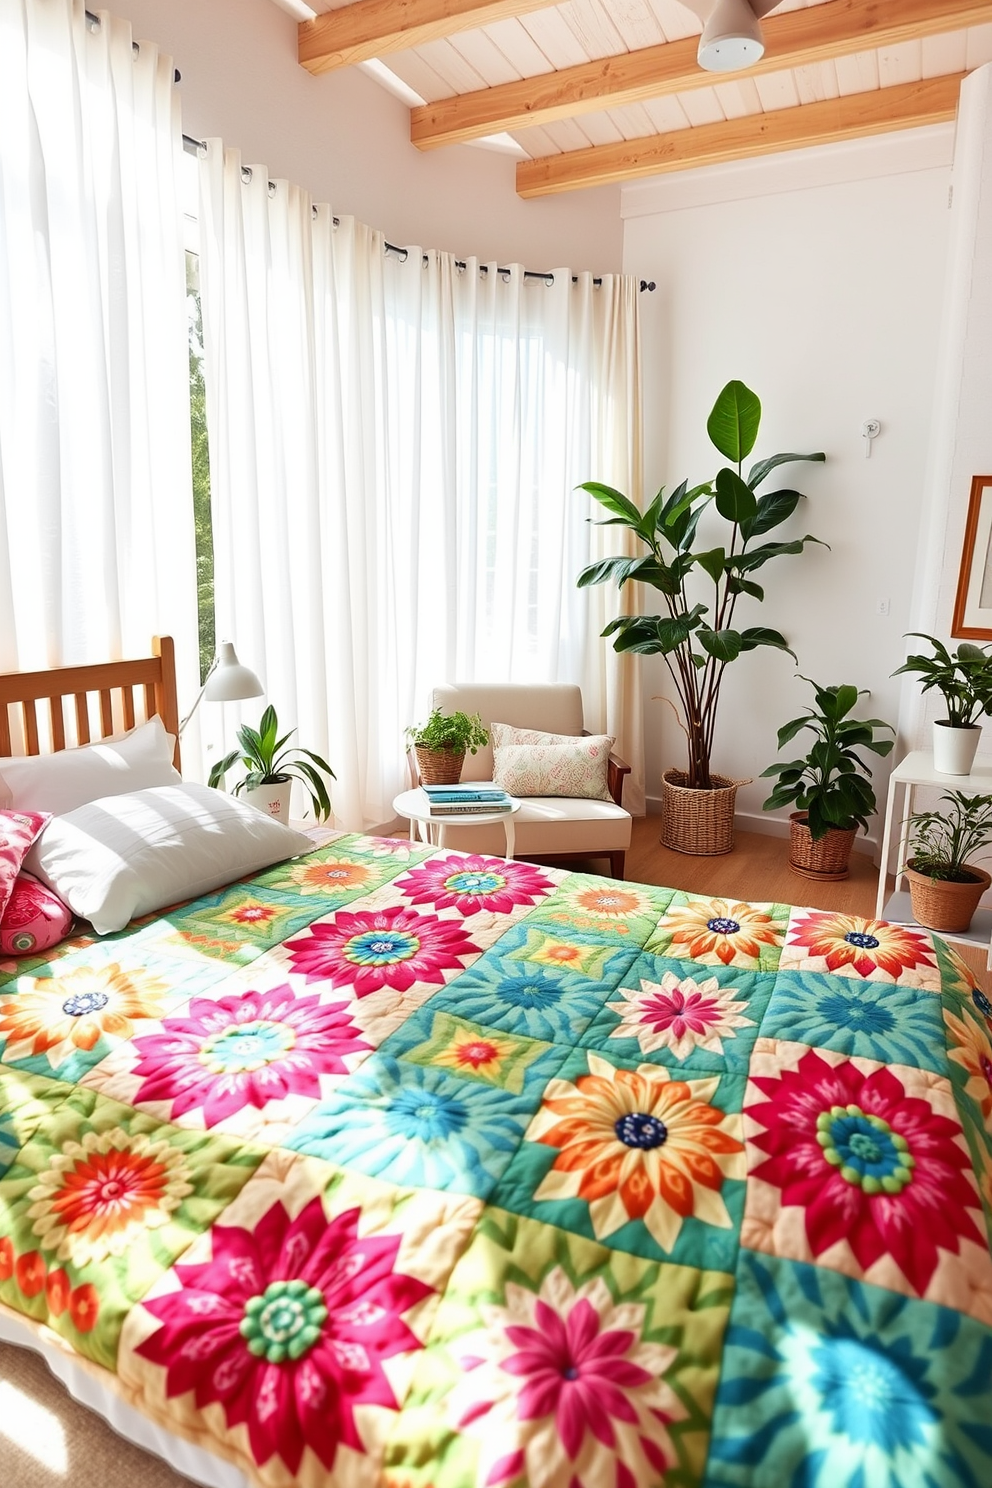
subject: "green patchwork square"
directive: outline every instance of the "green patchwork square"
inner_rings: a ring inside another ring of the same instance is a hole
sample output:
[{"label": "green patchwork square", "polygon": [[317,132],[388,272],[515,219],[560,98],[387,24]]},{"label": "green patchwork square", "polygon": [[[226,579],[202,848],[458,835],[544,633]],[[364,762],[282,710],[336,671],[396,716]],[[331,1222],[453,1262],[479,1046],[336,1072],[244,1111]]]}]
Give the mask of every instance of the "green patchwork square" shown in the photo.
[{"label": "green patchwork square", "polygon": [[539,1094],[564,1057],[564,1051],[549,1043],[494,1030],[435,1008],[430,1002],[409,1019],[382,1047],[384,1053],[421,1065],[437,1067],[466,1078],[520,1094],[526,1086]]},{"label": "green patchwork square", "polygon": [[0,1065],[0,1179],[4,1175],[14,1161],[19,1150],[30,1138],[40,1123],[68,1094],[67,1086],[62,1082]]},{"label": "green patchwork square", "polygon": [[675,890],[644,885],[597,876],[577,873],[568,876],[551,896],[538,906],[529,918],[531,923],[549,924],[565,933],[572,930],[586,931],[627,946],[641,946],[649,937],[675,895]]},{"label": "green patchwork square", "polygon": [[366,837],[360,834],[348,834],[300,858],[278,864],[255,876],[251,881],[253,885],[290,896],[297,904],[302,899],[315,905],[313,919],[373,892],[434,852],[432,847]]},{"label": "green patchwork square", "polygon": [[745,1070],[775,983],[772,975],[746,971],[734,966],[700,966],[699,962],[677,961],[644,953],[633,963],[614,992],[578,1042],[624,1061],[648,1060],[690,1073],[700,1071]]},{"label": "green patchwork square", "polygon": [[677,892],[643,948],[651,954],[696,961],[708,966],[725,965],[753,971],[774,971],[779,964],[789,922],[790,906],[776,903],[752,903],[692,894]]},{"label": "green patchwork square", "polygon": [[663,1065],[623,1066],[589,1050],[576,1050],[549,1083],[517,1153],[491,1195],[490,1203],[594,1239],[613,1250],[630,1252],[652,1260],[673,1260],[725,1271],[735,1265],[744,1202],[746,1167],[741,1110],[746,1082],[745,1073],[678,1075]]},{"label": "green patchwork square", "polygon": [[254,961],[267,950],[305,928],[334,905],[325,899],[313,898],[294,901],[250,881],[229,886],[215,893],[204,895],[187,906],[171,911],[167,917],[168,932],[163,939],[164,948],[177,944],[187,946],[204,956],[221,960],[229,971],[231,963],[241,965]]},{"label": "green patchwork square", "polygon": [[471,1242],[454,1269],[385,1453],[386,1481],[416,1488],[462,1488],[465,1484],[496,1483],[518,1488],[528,1484],[576,1482],[599,1483],[665,1483],[667,1488],[688,1488],[699,1483],[704,1469],[722,1344],[732,1293],[731,1275],[619,1254],[563,1229],[489,1208],[484,1212]]},{"label": "green patchwork square", "polygon": [[80,1352],[106,1367],[114,1367],[121,1324],[129,1309],[230,1203],[264,1157],[264,1152],[221,1136],[175,1128],[87,1090],[76,1089],[39,1121],[0,1185],[0,1301],[57,1330]]}]

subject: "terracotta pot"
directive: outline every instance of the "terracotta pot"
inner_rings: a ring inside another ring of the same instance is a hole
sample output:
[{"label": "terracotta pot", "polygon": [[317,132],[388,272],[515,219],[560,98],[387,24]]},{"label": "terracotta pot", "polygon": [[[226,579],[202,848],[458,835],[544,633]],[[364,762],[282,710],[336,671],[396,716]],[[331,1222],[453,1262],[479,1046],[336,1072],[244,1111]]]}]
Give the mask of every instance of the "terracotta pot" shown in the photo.
[{"label": "terracotta pot", "polygon": [[734,846],[734,813],[736,792],[739,786],[750,782],[712,775],[713,788],[709,790],[688,787],[686,772],[670,768],[662,775],[662,820],[661,843],[669,849],[691,855],[718,855],[730,852]]},{"label": "terracotta pot", "polygon": [[284,781],[272,782],[243,791],[244,800],[256,809],[285,824],[290,822],[290,801],[292,789],[292,781],[288,779]]},{"label": "terracotta pot", "polygon": [[834,881],[845,879],[849,874],[849,860],[858,826],[848,829],[830,827],[824,837],[814,840],[807,824],[807,812],[790,813],[790,841],[789,864],[791,871],[813,880]]},{"label": "terracotta pot", "polygon": [[966,870],[974,877],[969,882],[955,882],[935,879],[914,869],[910,860],[905,870],[910,892],[913,915],[920,925],[933,930],[951,933],[967,931],[982,896],[992,883],[992,875],[970,864]]},{"label": "terracotta pot", "polygon": [[934,769],[939,773],[965,777],[970,774],[981,736],[981,726],[977,724],[955,726],[944,720],[935,720],[933,724],[933,741]]},{"label": "terracotta pot", "polygon": [[444,749],[440,750],[433,750],[418,746],[414,746],[417,760],[421,784],[437,785],[458,783],[465,756],[465,750]]}]

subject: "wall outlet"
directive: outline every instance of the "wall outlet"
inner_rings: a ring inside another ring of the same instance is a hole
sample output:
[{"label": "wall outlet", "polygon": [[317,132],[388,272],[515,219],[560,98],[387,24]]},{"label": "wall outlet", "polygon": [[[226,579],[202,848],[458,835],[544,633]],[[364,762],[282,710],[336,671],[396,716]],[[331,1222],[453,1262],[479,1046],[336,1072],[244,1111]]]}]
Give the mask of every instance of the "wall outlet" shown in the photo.
[{"label": "wall outlet", "polygon": [[875,602],[875,613],[880,616],[888,616],[890,612],[890,599],[887,597],[878,597]]}]

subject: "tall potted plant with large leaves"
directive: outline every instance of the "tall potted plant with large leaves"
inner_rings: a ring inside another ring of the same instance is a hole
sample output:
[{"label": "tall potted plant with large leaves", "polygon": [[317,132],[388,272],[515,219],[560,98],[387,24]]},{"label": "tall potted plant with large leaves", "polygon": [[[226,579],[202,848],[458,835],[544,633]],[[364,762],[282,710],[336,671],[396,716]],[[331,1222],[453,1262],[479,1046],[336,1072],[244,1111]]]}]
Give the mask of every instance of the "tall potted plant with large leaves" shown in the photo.
[{"label": "tall potted plant with large leaves", "polygon": [[[597,482],[583,483],[583,488],[610,514],[598,524],[627,527],[645,551],[633,557],[615,556],[590,565],[578,577],[579,588],[613,580],[620,588],[634,580],[659,591],[664,603],[664,613],[624,615],[612,620],[603,631],[618,651],[662,655],[671,676],[688,745],[687,770],[667,769],[662,776],[663,820],[662,843],[681,852],[710,854],[732,850],[735,781],[711,772],[710,763],[718,706],[726,667],[746,653],[766,646],[794,654],[780,632],[763,626],[735,627],[735,613],[741,597],[761,602],[765,592],[754,576],[774,558],[802,552],[807,543],[820,541],[810,535],[780,542],[761,540],[789,519],[804,496],[791,487],[760,494],[758,489],[777,467],[799,461],[824,461],[824,454],[779,453],[757,461],[744,476],[743,464],[754,448],[760,427],[761,405],[757,396],[740,381],[730,381],[721,391],[706,423],[711,442],[727,462],[713,478],[691,488],[685,480],[666,498],[664,487],[643,512],[623,493]],[[701,518],[711,509],[723,520],[723,542],[704,546],[696,540]]]}]

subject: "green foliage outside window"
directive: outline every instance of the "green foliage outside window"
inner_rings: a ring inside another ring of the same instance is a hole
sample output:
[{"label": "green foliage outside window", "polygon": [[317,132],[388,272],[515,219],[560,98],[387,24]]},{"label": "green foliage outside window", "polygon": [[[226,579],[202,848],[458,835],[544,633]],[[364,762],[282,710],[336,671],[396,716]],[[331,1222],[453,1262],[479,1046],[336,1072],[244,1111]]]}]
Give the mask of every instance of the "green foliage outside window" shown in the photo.
[{"label": "green foliage outside window", "polygon": [[204,681],[216,651],[214,604],[214,571],[210,497],[210,468],[206,417],[201,305],[198,282],[198,261],[195,255],[186,253],[187,302],[189,319],[189,364],[192,466],[198,597],[200,680]]}]

